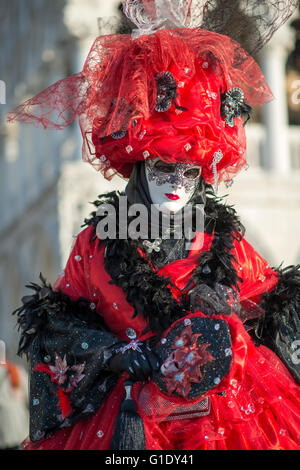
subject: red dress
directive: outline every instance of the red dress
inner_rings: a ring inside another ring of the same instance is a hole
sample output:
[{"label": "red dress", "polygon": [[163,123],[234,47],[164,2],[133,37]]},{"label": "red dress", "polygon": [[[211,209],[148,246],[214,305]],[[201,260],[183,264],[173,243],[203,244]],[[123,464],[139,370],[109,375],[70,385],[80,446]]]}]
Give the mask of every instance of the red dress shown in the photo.
[{"label": "red dress", "polygon": [[[218,315],[220,319],[227,321],[231,332],[232,348],[232,364],[229,372],[220,384],[206,394],[210,401],[210,410],[205,416],[180,419],[169,419],[178,407],[176,401],[161,394],[154,382],[133,384],[133,395],[144,423],[147,450],[300,450],[300,407],[299,388],[286,368],[274,353],[264,346],[256,347],[240,319],[233,313],[229,316]],[[98,240],[90,243],[93,228],[89,227],[79,234],[64,272],[58,277],[55,286],[74,300],[83,296],[95,304],[98,313],[103,316],[107,325],[114,334],[127,341],[126,329],[133,328],[142,342],[152,334],[142,335],[147,322],[142,318],[132,318],[133,308],[126,300],[126,296],[122,289],[109,283],[111,279],[104,267],[103,246],[99,248]],[[23,447],[28,450],[109,450],[124,388],[121,379],[93,416],[79,422],[71,427],[60,430],[51,438],[38,445],[26,440]],[[240,300],[250,299],[257,302],[262,293],[273,290],[278,281],[277,275],[243,238],[241,242],[235,241],[234,254],[237,260],[236,269],[243,280],[240,284]],[[202,234],[198,234],[188,257],[168,264],[160,270],[159,274],[169,277],[177,287],[182,288],[186,286],[201,251],[209,250],[213,237],[204,233],[204,243],[200,249]]]}]

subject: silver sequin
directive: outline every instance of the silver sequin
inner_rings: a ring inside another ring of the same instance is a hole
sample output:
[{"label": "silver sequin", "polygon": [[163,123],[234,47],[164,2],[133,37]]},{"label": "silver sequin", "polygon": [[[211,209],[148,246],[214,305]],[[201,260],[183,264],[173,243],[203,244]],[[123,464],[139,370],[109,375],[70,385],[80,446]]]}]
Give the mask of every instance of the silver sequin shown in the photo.
[{"label": "silver sequin", "polygon": [[147,241],[149,240],[144,240],[143,242],[143,246],[144,246],[147,252],[147,253],[151,254],[153,251],[158,252],[159,252],[161,248],[160,249],[161,242],[162,244],[162,239],[158,238],[160,239],[157,239],[153,242]]},{"label": "silver sequin", "polygon": [[126,330],[126,334],[128,338],[132,340],[136,339],[137,335],[136,331],[132,328],[127,328]]}]

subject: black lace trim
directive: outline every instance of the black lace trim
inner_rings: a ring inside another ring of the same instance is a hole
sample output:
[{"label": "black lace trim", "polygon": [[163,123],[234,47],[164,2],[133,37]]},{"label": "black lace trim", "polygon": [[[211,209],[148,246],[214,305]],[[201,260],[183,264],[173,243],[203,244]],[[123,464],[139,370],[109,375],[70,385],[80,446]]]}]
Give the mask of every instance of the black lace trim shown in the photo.
[{"label": "black lace trim", "polygon": [[156,111],[160,112],[164,112],[169,110],[172,103],[174,104],[176,109],[183,111],[187,111],[187,108],[180,106],[176,103],[176,99],[178,95],[177,90],[178,86],[173,75],[169,71],[165,71],[160,73],[156,75],[157,93],[156,108],[155,106]]}]

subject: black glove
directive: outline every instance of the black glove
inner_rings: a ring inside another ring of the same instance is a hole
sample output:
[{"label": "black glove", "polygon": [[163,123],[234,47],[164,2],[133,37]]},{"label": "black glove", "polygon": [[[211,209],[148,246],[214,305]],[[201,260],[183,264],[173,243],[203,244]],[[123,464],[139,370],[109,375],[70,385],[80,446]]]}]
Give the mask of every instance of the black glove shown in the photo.
[{"label": "black glove", "polygon": [[124,350],[124,345],[123,348],[123,352],[120,351],[120,347],[117,349],[108,363],[108,369],[115,373],[120,375],[124,371],[130,373],[130,379],[134,381],[145,381],[155,371],[159,370],[160,364],[159,359],[153,351],[149,347],[144,344],[139,344],[137,349],[128,348]]}]

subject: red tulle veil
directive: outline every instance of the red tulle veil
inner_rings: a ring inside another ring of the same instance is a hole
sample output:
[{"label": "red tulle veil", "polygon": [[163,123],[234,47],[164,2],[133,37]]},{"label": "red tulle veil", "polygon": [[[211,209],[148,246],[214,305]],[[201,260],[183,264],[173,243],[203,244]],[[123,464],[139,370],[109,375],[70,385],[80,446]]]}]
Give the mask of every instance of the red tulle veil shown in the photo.
[{"label": "red tulle veil", "polygon": [[[271,1],[245,1],[242,11],[238,9],[236,0],[220,7],[216,1],[190,0],[179,2],[171,0],[123,0],[125,14],[139,27],[131,34],[115,34],[97,37],[85,62],[82,72],[59,81],[18,107],[8,115],[8,120],[29,123],[46,128],[63,129],[78,119],[83,137],[82,157],[109,179],[116,174],[129,178],[134,162],[158,157],[168,162],[188,162],[202,165],[202,175],[209,183],[218,182],[231,180],[246,164],[246,142],[243,116],[236,117],[232,127],[226,123],[220,112],[222,96],[231,89],[237,87],[241,89],[247,106],[262,105],[272,99],[272,94],[258,65],[253,58],[238,42],[220,31],[231,29],[232,36],[241,39],[242,15],[254,15],[256,22],[256,34],[250,35],[249,49],[256,52],[276,29],[291,15],[297,2],[293,0],[281,2],[278,6]],[[165,113],[157,111],[157,76],[166,72],[171,73],[176,83],[176,98]]]}]

